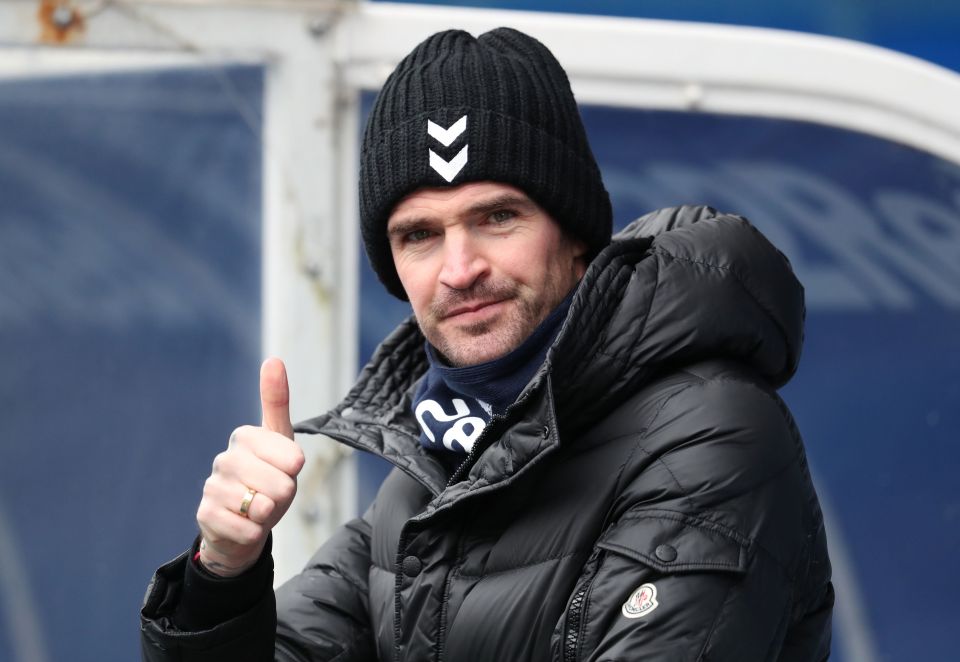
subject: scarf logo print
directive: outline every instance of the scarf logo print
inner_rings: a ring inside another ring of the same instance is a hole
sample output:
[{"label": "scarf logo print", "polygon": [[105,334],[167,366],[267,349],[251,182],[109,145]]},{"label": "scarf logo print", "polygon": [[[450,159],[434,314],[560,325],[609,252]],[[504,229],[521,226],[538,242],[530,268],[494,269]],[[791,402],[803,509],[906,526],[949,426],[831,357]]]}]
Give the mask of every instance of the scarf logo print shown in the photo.
[{"label": "scarf logo print", "polygon": [[[468,161],[468,145],[464,145],[462,149],[448,162],[431,149],[428,148],[429,158],[429,165],[449,183],[459,174]],[[446,129],[427,119],[427,134],[448,148],[466,129],[467,123],[467,114]]]},{"label": "scarf logo print", "polygon": [[[447,414],[436,400],[426,399],[417,404],[415,415],[424,433],[431,442],[436,442],[436,436],[424,419],[425,414],[429,413],[437,423],[444,427],[449,423],[454,422],[444,431],[442,440],[443,446],[452,451],[462,450],[469,453],[486,424],[483,418],[472,416],[467,404],[463,399],[455,398],[451,401],[455,410],[453,414]],[[455,448],[454,443],[459,444],[460,448]]]}]

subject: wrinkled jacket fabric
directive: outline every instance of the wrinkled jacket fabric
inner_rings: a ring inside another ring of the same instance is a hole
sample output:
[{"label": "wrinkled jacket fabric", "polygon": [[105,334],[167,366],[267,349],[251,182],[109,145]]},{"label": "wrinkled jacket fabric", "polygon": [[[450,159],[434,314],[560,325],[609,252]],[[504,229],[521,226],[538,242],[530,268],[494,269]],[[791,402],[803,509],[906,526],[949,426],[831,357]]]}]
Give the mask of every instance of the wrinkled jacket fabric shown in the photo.
[{"label": "wrinkled jacket fabric", "polygon": [[322,433],[396,464],[368,513],[344,527],[318,550],[303,573],[286,583],[263,601],[252,611],[205,633],[178,633],[162,611],[175,597],[172,582],[157,575],[143,609],[143,648],[147,660],[436,660],[509,662],[522,660],[779,661],[823,660],[828,657],[833,596],[823,523],[799,434],[787,409],[774,391],[795,373],[802,341],[803,293],[785,258],[743,219],[698,206],[658,211],[635,222],[592,262],[575,295],[568,318],[542,366],[515,404],[488,424],[469,461],[452,476],[418,443],[418,428],[409,408],[412,389],[427,367],[421,334],[410,319],[385,341],[346,399],[334,411],[299,425],[300,432]]}]

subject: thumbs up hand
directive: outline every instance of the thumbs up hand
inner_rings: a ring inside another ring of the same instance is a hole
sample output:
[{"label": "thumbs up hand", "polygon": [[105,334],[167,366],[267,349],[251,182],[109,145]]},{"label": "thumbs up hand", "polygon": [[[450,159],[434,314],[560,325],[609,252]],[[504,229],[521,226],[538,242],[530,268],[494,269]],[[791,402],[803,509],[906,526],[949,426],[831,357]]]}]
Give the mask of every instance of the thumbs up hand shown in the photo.
[{"label": "thumbs up hand", "polygon": [[304,456],[299,446],[293,442],[293,430],[289,414],[289,391],[284,363],[278,359],[268,359],[261,365],[260,390],[263,420],[261,426],[241,426],[232,433],[226,450],[215,456],[211,475],[206,480],[197,516],[201,534],[200,561],[207,570],[219,576],[235,576],[250,568],[260,556],[270,531],[287,511],[296,493],[296,478],[304,464]]}]

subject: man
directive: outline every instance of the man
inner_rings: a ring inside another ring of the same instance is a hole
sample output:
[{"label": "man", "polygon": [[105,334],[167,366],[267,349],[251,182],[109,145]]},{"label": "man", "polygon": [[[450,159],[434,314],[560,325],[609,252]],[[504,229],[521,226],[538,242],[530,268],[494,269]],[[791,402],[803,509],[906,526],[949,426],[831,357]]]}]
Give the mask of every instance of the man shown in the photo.
[{"label": "man", "polygon": [[823,524],[798,432],[775,390],[793,376],[802,340],[803,293],[785,258],[742,218],[693,207],[659,211],[636,222],[610,242],[611,209],[565,74],[544,45],[514,30],[498,29],[475,38],[457,30],[432,35],[397,66],[376,101],[364,135],[360,187],[362,233],[370,262],[389,291],[411,302],[414,316],[388,337],[339,407],[298,427],[383,456],[396,465],[370,509],[320,548],[303,572],[273,593],[269,532],[289,506],[304,458],[292,440],[283,364],[268,360],[261,375],[264,426],[239,428],[216,462],[197,513],[201,534],[192,551],[159,569],[142,610],[143,652],[147,660],[559,660],[823,660],[829,653],[832,590]]}]

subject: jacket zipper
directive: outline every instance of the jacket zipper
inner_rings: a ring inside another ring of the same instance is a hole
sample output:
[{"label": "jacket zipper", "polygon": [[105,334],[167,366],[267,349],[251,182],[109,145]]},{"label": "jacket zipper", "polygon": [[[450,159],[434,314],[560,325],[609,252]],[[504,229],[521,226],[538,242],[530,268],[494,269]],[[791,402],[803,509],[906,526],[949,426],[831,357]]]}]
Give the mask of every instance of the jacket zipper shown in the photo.
[{"label": "jacket zipper", "polygon": [[562,662],[576,662],[578,656],[579,642],[586,613],[586,602],[595,575],[600,563],[599,564],[599,554],[588,563],[588,569],[581,581],[580,586],[574,594],[567,611],[564,628]]},{"label": "jacket zipper", "polygon": [[447,485],[449,487],[460,481],[473,465],[477,458],[490,444],[489,440],[491,435],[488,433],[490,429],[508,419],[511,412],[525,403],[530,397],[530,391],[526,391],[521,398],[517,400],[512,404],[501,414],[494,415],[486,425],[465,459],[449,478]]},{"label": "jacket zipper", "polygon": [[[564,645],[563,662],[575,662],[580,631],[581,619],[582,610],[587,591],[587,586],[585,585],[576,593],[571,603],[567,616],[567,625],[564,640]],[[574,627],[570,627],[571,622]]]},{"label": "jacket zipper", "polygon": [[451,486],[462,479],[472,466],[479,455],[487,446],[486,440],[490,437],[487,432],[492,425],[500,422],[505,419],[504,415],[497,414],[492,417],[483,430],[465,459],[461,463],[450,477],[447,483],[447,487]]}]

